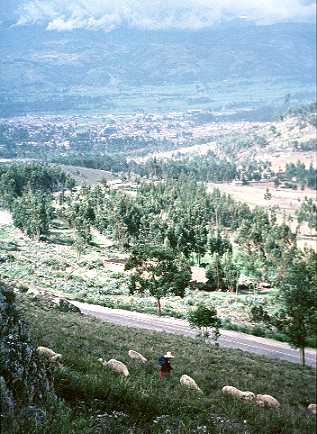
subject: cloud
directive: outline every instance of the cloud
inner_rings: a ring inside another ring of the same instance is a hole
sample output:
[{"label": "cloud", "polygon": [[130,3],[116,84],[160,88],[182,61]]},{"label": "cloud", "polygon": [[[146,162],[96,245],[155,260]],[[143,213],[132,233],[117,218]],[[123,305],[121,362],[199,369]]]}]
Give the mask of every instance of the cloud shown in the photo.
[{"label": "cloud", "polygon": [[46,25],[48,30],[54,30],[63,31],[81,28],[110,31],[121,26],[142,29],[188,29],[195,30],[210,26],[216,23],[239,17],[259,23],[267,24],[292,20],[303,21],[314,19],[316,10],[315,1],[307,0],[23,0],[18,10],[18,25],[40,23]]}]

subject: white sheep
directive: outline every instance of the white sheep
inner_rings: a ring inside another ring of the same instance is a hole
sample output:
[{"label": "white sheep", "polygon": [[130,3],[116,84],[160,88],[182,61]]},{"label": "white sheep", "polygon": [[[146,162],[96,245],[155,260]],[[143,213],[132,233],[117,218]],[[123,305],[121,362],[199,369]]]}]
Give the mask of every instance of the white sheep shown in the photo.
[{"label": "white sheep", "polygon": [[280,406],[280,402],[270,395],[265,395],[267,394],[261,395],[263,394],[257,394],[255,399],[258,406],[264,407],[266,406],[272,408],[279,408]]},{"label": "white sheep", "polygon": [[141,354],[133,350],[129,350],[128,354],[130,358],[131,358],[145,364],[148,360]]},{"label": "white sheep", "polygon": [[222,393],[226,395],[237,397],[241,398],[240,397],[242,392],[240,390],[233,386],[224,386],[222,389]]},{"label": "white sheep", "polygon": [[316,404],[312,403],[308,405],[307,409],[310,414],[315,414],[317,413]]},{"label": "white sheep", "polygon": [[255,394],[253,392],[247,391],[241,391],[240,397],[242,400],[251,401],[255,400]]},{"label": "white sheep", "polygon": [[222,389],[223,394],[239,398],[243,400],[250,401],[254,400],[255,398],[255,394],[252,392],[246,391],[242,391],[237,388],[233,386],[224,386]]},{"label": "white sheep", "polygon": [[49,348],[43,346],[39,346],[37,349],[38,353],[41,355],[43,355],[49,359],[49,361],[54,362],[56,362],[62,358],[62,355],[58,353],[55,352]]},{"label": "white sheep", "polygon": [[195,381],[189,376],[185,374],[181,376],[180,380],[180,384],[194,390],[201,391],[201,390]]},{"label": "white sheep", "polygon": [[129,376],[129,372],[127,366],[123,363],[115,359],[111,359],[107,362],[102,359],[103,358],[99,358],[98,361],[103,364],[103,366],[107,367],[115,371],[119,374],[124,376],[127,377]]}]

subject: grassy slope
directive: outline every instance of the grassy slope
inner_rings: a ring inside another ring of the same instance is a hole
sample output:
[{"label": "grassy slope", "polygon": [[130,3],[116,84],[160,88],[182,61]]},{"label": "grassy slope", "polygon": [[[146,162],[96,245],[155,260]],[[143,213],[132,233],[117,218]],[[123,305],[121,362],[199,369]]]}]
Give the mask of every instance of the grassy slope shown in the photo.
[{"label": "grassy slope", "polygon": [[63,170],[66,173],[76,180],[77,184],[84,184],[88,185],[95,184],[99,182],[104,179],[108,181],[116,179],[114,175],[110,172],[102,170],[76,166],[68,165],[59,165]]},{"label": "grassy slope", "polygon": [[[284,189],[272,187],[269,183],[265,184],[249,185],[234,185],[230,183],[208,183],[208,191],[212,192],[215,188],[219,189],[222,193],[230,194],[236,201],[244,202],[252,208],[259,206],[266,208],[273,207],[280,207],[277,210],[277,219],[280,224],[285,221],[290,227],[295,234],[298,224],[295,214],[300,207],[306,197],[315,200],[316,196],[316,192],[311,189],[300,190]],[[301,223],[297,237],[297,247],[302,248],[306,247],[316,250],[316,231],[310,229],[307,224]],[[272,199],[268,201],[264,200],[264,196],[267,187],[272,195]],[[291,217],[291,221],[287,220]]]},{"label": "grassy slope", "polygon": [[[36,344],[46,345],[63,354],[64,368],[56,372],[56,390],[71,409],[71,417],[57,418],[61,424],[56,432],[52,425],[51,432],[66,433],[173,433],[270,433],[301,434],[314,432],[314,417],[304,415],[304,407],[314,400],[314,371],[309,368],[303,369],[290,363],[273,361],[236,350],[216,349],[210,345],[187,338],[141,331],[112,325],[74,313],[63,313],[49,308],[47,302],[24,295],[18,295],[18,304],[30,325],[31,333]],[[244,390],[273,394],[281,403],[281,410],[260,409],[253,404],[222,396],[221,389],[226,384],[234,385]],[[166,349],[175,352],[173,379],[162,383],[158,377],[157,358]],[[125,381],[97,363],[99,357],[105,359],[116,358],[127,363],[131,374]],[[185,373],[191,375],[203,389],[203,394],[182,389],[178,379]],[[127,358],[128,349],[134,349],[144,354],[150,360],[146,366],[141,366]],[[124,415],[117,414],[112,411],[123,411]]]}]

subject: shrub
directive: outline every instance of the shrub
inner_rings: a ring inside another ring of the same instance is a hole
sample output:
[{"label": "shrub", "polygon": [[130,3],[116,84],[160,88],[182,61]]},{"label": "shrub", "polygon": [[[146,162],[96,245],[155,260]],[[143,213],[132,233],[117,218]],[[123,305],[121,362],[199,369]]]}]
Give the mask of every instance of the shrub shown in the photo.
[{"label": "shrub", "polygon": [[252,321],[257,322],[268,322],[270,321],[270,317],[266,310],[261,306],[263,305],[254,305],[250,310],[250,316]]},{"label": "shrub", "polygon": [[217,316],[217,312],[215,307],[213,306],[208,307],[204,305],[199,305],[196,309],[188,313],[188,320],[191,327],[199,329],[201,335],[208,337],[209,333],[208,329],[212,327],[213,338],[216,343],[220,335],[219,329],[221,325],[221,321]]}]

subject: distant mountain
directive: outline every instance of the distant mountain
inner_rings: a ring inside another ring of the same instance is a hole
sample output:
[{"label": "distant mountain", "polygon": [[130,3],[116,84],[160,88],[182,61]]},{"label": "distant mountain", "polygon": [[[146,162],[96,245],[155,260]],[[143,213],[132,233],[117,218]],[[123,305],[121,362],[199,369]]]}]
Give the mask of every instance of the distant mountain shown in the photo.
[{"label": "distant mountain", "polygon": [[0,115],[7,115],[40,111],[53,111],[83,109],[122,110],[173,110],[196,109],[219,110],[225,107],[257,107],[274,103],[282,103],[284,98],[292,98],[299,101],[313,99],[315,85],[316,65],[315,26],[309,23],[302,24],[290,23],[261,26],[245,22],[237,21],[198,31],[153,31],[117,30],[110,32],[79,30],[68,32],[47,31],[39,26],[10,26],[3,24],[0,28],[0,97]]}]

